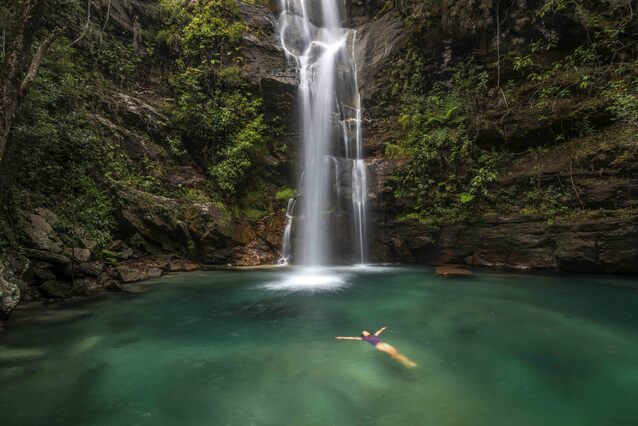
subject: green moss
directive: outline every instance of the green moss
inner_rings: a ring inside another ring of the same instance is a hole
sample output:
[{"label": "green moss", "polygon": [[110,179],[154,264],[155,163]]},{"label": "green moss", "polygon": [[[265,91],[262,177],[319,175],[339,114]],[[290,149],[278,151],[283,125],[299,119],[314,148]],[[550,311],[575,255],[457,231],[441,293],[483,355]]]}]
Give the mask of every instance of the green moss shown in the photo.
[{"label": "green moss", "polygon": [[296,196],[296,191],[291,188],[287,187],[286,187],[281,190],[277,192],[275,198],[280,201],[286,201]]}]

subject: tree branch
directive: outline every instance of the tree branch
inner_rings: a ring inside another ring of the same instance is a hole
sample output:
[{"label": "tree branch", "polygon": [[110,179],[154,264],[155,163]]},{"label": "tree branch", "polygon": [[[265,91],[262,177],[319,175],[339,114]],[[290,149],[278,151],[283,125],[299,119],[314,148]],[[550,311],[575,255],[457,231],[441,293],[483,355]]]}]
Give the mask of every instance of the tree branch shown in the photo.
[{"label": "tree branch", "polygon": [[105,21],[103,27],[102,31],[105,32],[109,21],[110,17],[111,6],[112,0],[109,0],[108,3]]},{"label": "tree branch", "polygon": [[18,0],[10,10],[7,21],[9,25],[12,25],[11,38],[7,46],[7,51],[0,67],[0,163],[2,162],[13,120],[20,102],[20,91],[24,77],[29,65],[29,54],[33,40],[45,8],[46,0]]},{"label": "tree branch", "polygon": [[90,26],[92,0],[87,0],[87,18],[86,23],[82,32],[79,37],[69,44],[69,48],[70,47],[74,45],[84,38]]},{"label": "tree branch", "polygon": [[20,99],[23,99],[26,95],[30,86],[35,78],[42,64],[44,57],[48,51],[55,39],[64,31],[64,26],[55,30],[44,40],[42,42],[38,48],[32,60],[28,70],[20,86],[18,95]]}]

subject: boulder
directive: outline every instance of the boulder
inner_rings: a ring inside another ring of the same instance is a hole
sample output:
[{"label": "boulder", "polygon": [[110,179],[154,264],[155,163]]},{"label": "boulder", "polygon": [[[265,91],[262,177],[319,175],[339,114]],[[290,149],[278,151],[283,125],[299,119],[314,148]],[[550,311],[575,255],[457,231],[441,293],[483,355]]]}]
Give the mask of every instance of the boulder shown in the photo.
[{"label": "boulder", "polygon": [[169,266],[169,270],[172,272],[187,272],[196,270],[201,269],[202,266],[200,264],[187,260],[171,260]]},{"label": "boulder", "polygon": [[76,293],[73,287],[70,283],[65,283],[55,280],[48,280],[38,287],[38,288],[45,297],[54,298],[67,298],[72,296]]},{"label": "boulder", "polygon": [[24,219],[19,222],[23,233],[25,234],[30,245],[36,249],[60,254],[63,250],[63,244],[50,221],[56,220],[55,215],[47,209],[37,209],[36,213],[28,214]]},{"label": "boulder", "polygon": [[93,261],[89,262],[83,262],[75,266],[75,271],[76,275],[86,277],[98,277],[104,270],[104,264],[98,261]]},{"label": "boulder", "polygon": [[81,278],[73,280],[73,286],[75,291],[85,295],[89,295],[101,289],[97,282],[96,278]]},{"label": "boulder", "polygon": [[70,257],[79,262],[84,262],[88,261],[91,257],[91,251],[86,248],[64,248],[64,254]]},{"label": "boulder", "polygon": [[149,267],[147,271],[147,275],[148,279],[160,278],[162,276],[163,272],[160,268],[153,267]]},{"label": "boulder", "polygon": [[98,286],[112,292],[119,292],[124,290],[120,283],[117,271],[113,269],[109,269],[102,273],[97,279],[97,286]]},{"label": "boulder", "polygon": [[6,320],[18,304],[20,300],[20,291],[17,285],[13,282],[7,280],[7,279],[0,277],[0,320]]},{"label": "boulder", "polygon": [[140,97],[136,97],[122,93],[116,93],[113,99],[113,105],[117,110],[117,117],[121,118],[122,122],[135,127],[146,131],[152,134],[159,134],[164,124],[169,121],[168,117],[160,113],[157,109],[146,102]]},{"label": "boulder", "polygon": [[82,243],[84,247],[92,252],[96,249],[98,244],[95,240],[87,239],[82,239]]},{"label": "boulder", "polygon": [[128,248],[125,243],[121,240],[114,240],[106,246],[106,249],[110,251],[117,252],[121,251],[128,250]]},{"label": "boulder", "polygon": [[18,284],[16,283],[12,273],[6,269],[4,263],[0,259],[0,320],[6,320],[18,304],[20,300],[21,293]]},{"label": "boulder", "polygon": [[116,270],[120,281],[124,283],[128,283],[140,281],[148,279],[148,275],[146,266],[133,265],[127,264],[120,264],[116,266]]}]

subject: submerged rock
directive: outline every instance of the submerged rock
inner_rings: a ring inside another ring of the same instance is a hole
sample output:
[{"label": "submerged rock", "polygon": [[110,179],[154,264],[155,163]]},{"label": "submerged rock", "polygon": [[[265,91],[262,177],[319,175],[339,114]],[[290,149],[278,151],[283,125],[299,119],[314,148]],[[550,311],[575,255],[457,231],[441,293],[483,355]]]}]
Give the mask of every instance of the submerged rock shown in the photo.
[{"label": "submerged rock", "polygon": [[437,274],[446,278],[451,277],[466,277],[474,275],[470,270],[458,265],[443,265],[436,267],[435,271]]}]

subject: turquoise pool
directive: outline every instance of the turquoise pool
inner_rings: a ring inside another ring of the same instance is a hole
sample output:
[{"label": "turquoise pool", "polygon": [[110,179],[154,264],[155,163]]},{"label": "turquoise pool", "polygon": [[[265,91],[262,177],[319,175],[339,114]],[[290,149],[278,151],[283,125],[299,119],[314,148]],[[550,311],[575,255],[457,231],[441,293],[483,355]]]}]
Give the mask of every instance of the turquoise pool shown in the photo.
[{"label": "turquoise pool", "polygon": [[[392,267],[332,268],[307,274],[292,271],[199,272],[167,277],[142,286],[145,294],[110,294],[95,300],[53,309],[24,309],[17,312],[0,338],[0,425],[536,425],[638,425],[638,295],[634,280],[586,277],[551,277],[479,274],[471,278],[443,279],[427,268]],[[416,369],[407,369],[364,342],[334,341],[335,335],[356,335],[363,329],[373,330],[387,325],[383,339],[420,364]]]}]

